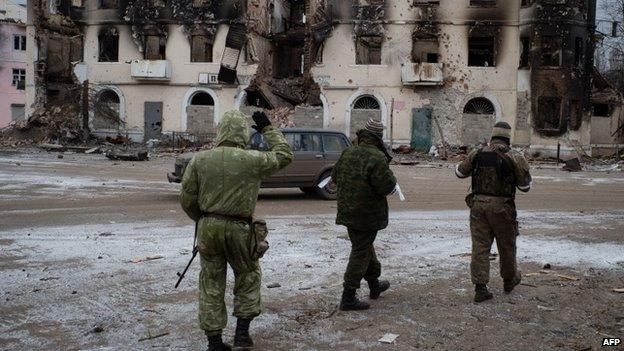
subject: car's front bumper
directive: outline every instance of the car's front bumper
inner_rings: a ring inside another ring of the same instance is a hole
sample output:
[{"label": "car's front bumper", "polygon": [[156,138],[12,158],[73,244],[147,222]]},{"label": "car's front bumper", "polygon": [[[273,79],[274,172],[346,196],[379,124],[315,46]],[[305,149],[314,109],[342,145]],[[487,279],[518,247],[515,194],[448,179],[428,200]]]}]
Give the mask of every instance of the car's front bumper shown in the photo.
[{"label": "car's front bumper", "polygon": [[168,173],[167,176],[168,181],[171,183],[181,183],[182,180],[181,177],[180,177],[173,173]]}]

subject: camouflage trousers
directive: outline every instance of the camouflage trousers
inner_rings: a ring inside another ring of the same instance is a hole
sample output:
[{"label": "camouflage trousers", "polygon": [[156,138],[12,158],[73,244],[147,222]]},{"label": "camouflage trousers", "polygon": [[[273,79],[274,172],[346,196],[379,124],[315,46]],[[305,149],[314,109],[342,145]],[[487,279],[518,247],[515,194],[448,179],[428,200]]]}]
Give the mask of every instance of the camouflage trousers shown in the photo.
[{"label": "camouflage trousers", "polygon": [[518,234],[518,228],[517,215],[513,199],[508,198],[476,195],[471,208],[470,219],[471,236],[472,240],[471,277],[473,284],[485,284],[489,283],[490,267],[489,254],[495,238],[500,260],[500,274],[503,279],[510,279],[515,277],[517,273],[516,262],[516,238]]},{"label": "camouflage trousers", "polygon": [[234,307],[233,316],[240,318],[252,318],[258,316],[261,311],[261,298],[260,294],[261,280],[261,269],[258,261],[250,259],[250,229],[247,223],[208,218],[203,218],[200,222],[198,233],[198,245],[201,262],[201,268],[199,276],[199,318],[200,328],[204,330],[208,336],[220,334],[227,324],[227,311],[224,299],[226,284],[227,263],[231,266],[235,276],[234,291]]},{"label": "camouflage trousers", "polygon": [[344,276],[344,283],[343,285],[345,289],[358,289],[363,278],[366,280],[377,279],[381,274],[381,264],[377,258],[373,244],[378,231],[361,231],[348,228],[348,234],[352,246],[347,267]]}]

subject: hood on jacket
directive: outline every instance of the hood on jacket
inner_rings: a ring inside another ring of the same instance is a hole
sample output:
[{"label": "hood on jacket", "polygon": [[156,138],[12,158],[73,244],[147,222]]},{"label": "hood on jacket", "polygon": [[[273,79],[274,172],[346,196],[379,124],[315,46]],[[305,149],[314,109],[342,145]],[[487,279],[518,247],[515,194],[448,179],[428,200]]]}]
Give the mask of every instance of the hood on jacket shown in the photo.
[{"label": "hood on jacket", "polygon": [[226,113],[219,123],[218,128],[216,144],[218,146],[225,142],[230,142],[245,149],[250,137],[248,121],[244,114],[237,110],[231,110]]}]

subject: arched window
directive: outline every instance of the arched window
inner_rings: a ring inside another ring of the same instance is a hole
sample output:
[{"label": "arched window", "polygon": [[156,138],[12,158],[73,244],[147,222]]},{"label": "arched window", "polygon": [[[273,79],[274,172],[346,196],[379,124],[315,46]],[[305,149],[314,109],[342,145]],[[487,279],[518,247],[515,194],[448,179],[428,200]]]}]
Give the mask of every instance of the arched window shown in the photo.
[{"label": "arched window", "polygon": [[380,105],[378,101],[374,97],[370,96],[363,96],[359,98],[354,102],[354,104],[353,109],[358,110],[380,110]]},{"label": "arched window", "polygon": [[214,106],[215,102],[211,95],[205,92],[199,92],[195,94],[194,94],[192,98],[191,99],[190,105],[211,106]]},{"label": "arched window", "polygon": [[94,108],[94,119],[93,124],[95,129],[116,129],[121,125],[120,114],[120,97],[116,92],[110,89],[106,89],[99,93]]},{"label": "arched window", "polygon": [[495,108],[491,101],[487,99],[482,97],[478,97],[470,100],[464,107],[464,113],[469,114],[494,115],[495,113]]}]

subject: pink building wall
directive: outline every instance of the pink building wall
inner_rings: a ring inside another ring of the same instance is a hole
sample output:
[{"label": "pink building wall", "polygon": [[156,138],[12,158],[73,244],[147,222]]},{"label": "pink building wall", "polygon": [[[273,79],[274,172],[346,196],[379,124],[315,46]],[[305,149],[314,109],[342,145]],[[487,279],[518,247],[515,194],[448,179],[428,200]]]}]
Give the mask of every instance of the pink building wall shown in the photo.
[{"label": "pink building wall", "polygon": [[[26,29],[24,24],[5,21],[0,21],[0,128],[7,126],[12,121],[11,104],[25,104],[25,90],[19,90],[12,85],[13,69],[26,69],[27,51],[14,50],[14,35],[26,35]],[[27,46],[32,45],[28,41]]]}]

